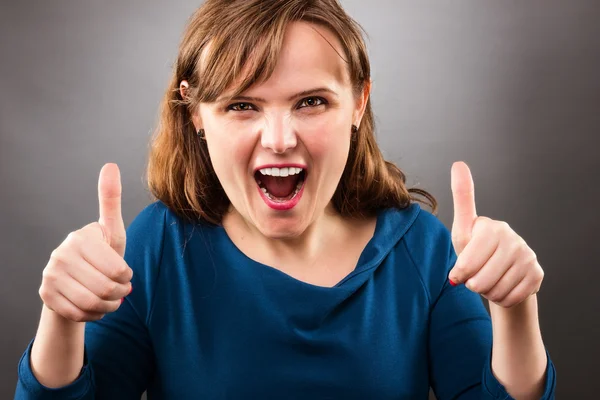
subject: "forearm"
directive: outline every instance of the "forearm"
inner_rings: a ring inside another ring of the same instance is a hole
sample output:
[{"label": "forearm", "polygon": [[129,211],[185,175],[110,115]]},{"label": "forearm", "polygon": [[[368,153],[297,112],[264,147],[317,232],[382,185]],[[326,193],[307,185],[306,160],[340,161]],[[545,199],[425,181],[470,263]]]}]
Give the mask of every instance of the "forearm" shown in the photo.
[{"label": "forearm", "polygon": [[44,305],[42,311],[38,330],[31,351],[31,367],[35,376],[42,385],[52,388],[62,387],[71,383],[77,379],[83,366],[84,346],[84,335],[85,323],[74,322],[65,319]]},{"label": "forearm", "polygon": [[493,303],[489,303],[493,327],[492,371],[498,380],[514,399],[538,399],[542,396],[545,380],[545,373],[547,365],[547,357],[541,335],[538,317],[537,296],[533,295],[521,303],[511,308],[504,308]]}]

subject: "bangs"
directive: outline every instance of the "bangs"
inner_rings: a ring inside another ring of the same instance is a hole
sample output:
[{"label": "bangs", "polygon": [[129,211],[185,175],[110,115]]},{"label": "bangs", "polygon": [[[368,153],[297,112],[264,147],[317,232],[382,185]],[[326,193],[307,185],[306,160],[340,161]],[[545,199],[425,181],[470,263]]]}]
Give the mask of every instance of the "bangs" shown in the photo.
[{"label": "bangs", "polygon": [[222,43],[208,43],[206,57],[201,57],[201,69],[199,73],[197,101],[202,102],[213,102],[226,91],[230,92],[228,97],[236,97],[256,83],[260,83],[269,79],[275,69],[282,43],[266,37],[262,40],[252,43],[245,41]]},{"label": "bangs", "polygon": [[275,69],[282,46],[286,27],[288,23],[299,18],[294,13],[276,18],[264,10],[259,16],[250,23],[246,21],[230,21],[218,24],[221,28],[214,36],[209,39],[202,50],[196,70],[198,92],[196,98],[198,102],[213,102],[226,91],[231,91],[230,97],[238,96],[253,85],[268,80]]}]

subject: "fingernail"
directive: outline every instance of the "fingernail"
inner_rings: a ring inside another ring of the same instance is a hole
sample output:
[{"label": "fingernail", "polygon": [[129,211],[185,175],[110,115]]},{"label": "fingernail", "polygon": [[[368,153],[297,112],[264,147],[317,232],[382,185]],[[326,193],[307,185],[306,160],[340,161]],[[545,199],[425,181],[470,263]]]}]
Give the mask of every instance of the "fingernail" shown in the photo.
[{"label": "fingernail", "polygon": [[458,283],[453,282],[449,277],[449,282],[453,287],[458,285],[456,284]]},{"label": "fingernail", "polygon": [[124,300],[124,298],[121,298],[120,303],[122,304]]},{"label": "fingernail", "polygon": [[129,294],[131,294],[133,289],[133,286],[131,285]]}]

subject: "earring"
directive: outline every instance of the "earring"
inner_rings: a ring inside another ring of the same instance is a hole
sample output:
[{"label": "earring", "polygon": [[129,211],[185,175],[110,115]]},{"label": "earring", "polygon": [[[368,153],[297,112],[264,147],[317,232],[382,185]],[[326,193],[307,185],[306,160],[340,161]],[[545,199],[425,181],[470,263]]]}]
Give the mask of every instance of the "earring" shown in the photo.
[{"label": "earring", "polygon": [[358,127],[356,125],[352,125],[352,133],[355,134],[358,132]]},{"label": "earring", "polygon": [[202,128],[197,131],[197,136],[202,137],[200,138],[204,137],[205,133],[204,128],[203,130]]}]

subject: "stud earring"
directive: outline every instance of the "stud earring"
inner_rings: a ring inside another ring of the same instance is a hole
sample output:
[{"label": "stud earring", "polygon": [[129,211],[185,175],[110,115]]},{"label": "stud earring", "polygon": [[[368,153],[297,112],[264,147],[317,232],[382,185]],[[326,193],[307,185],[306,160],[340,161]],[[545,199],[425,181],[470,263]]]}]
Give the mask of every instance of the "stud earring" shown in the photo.
[{"label": "stud earring", "polygon": [[358,132],[358,127],[356,125],[352,125],[352,133],[355,134]]},{"label": "stud earring", "polygon": [[205,133],[204,128],[203,130],[202,128],[197,131],[197,136],[202,137],[204,137]]}]

